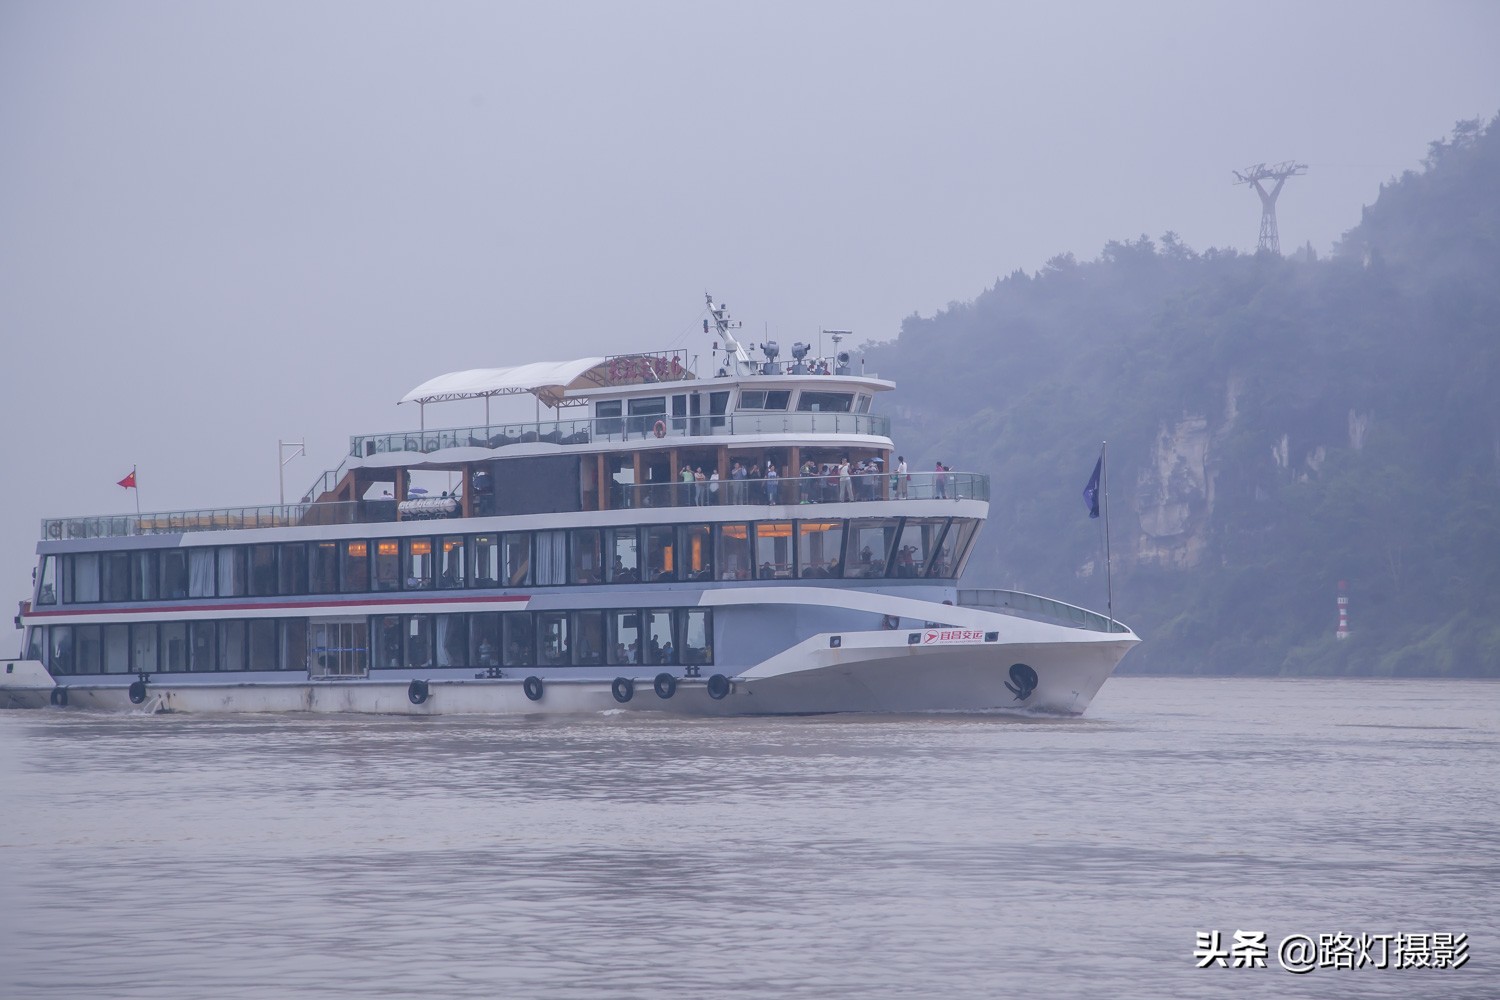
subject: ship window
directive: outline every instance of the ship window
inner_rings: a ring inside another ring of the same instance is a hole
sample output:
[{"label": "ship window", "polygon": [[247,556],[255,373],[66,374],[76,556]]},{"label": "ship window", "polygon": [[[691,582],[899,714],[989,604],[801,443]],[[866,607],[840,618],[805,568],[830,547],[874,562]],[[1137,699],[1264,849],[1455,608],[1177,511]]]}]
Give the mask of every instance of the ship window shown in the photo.
[{"label": "ship window", "polygon": [[499,665],[501,645],[500,640],[500,613],[495,612],[473,613],[469,621],[470,660],[474,665],[484,667],[494,667]]},{"label": "ship window", "polygon": [[101,596],[105,602],[121,602],[130,600],[130,585],[131,577],[129,552],[107,552],[100,555],[101,583]]},{"label": "ship window", "polygon": [[627,400],[627,411],[629,417],[627,422],[630,433],[643,435],[651,431],[655,422],[666,415],[666,396]]},{"label": "ship window", "polygon": [[674,555],[678,564],[674,571],[674,579],[709,580],[713,579],[713,563],[712,530],[710,525],[684,525],[679,528],[678,547]]},{"label": "ship window", "polygon": [[758,579],[789,579],[795,575],[795,550],[791,522],[760,522],[755,525],[756,548],[755,553],[756,575]]},{"label": "ship window", "polygon": [[219,549],[217,554],[218,568],[218,595],[223,597],[243,596],[246,592],[245,550],[240,547],[225,547]]},{"label": "ship window", "polygon": [[72,603],[90,603],[100,601],[99,559],[97,553],[86,553],[71,556],[69,560],[69,581]]},{"label": "ship window", "polygon": [[672,526],[651,526],[644,529],[645,539],[645,568],[641,578],[648,582],[669,582],[677,580],[679,562],[674,544],[675,530]]},{"label": "ship window", "polygon": [[710,425],[715,428],[725,426],[726,422],[725,414],[727,410],[730,393],[726,391],[717,391],[710,393]]},{"label": "ship window", "polygon": [[502,534],[500,556],[504,585],[510,587],[526,586],[530,584],[531,564],[530,550],[531,546],[531,534],[523,532]]},{"label": "ship window", "polygon": [[607,581],[613,583],[625,583],[638,582],[641,578],[638,557],[638,541],[637,532],[634,527],[605,529],[605,544],[610,555],[610,561],[607,568]]},{"label": "ship window", "polygon": [[160,593],[163,598],[173,600],[187,597],[188,577],[188,565],[186,549],[170,549],[162,551],[160,561]]},{"label": "ship window", "polygon": [[435,648],[438,667],[462,666],[468,664],[468,616],[463,614],[440,614],[435,616]]},{"label": "ship window", "polygon": [[744,523],[730,523],[719,526],[716,562],[719,580],[747,580],[751,578],[753,563],[748,525]]},{"label": "ship window", "polygon": [[687,403],[687,394],[676,394],[671,397],[672,423],[673,430],[680,432],[686,429]]},{"label": "ship window", "polygon": [[743,410],[786,410],[790,399],[790,390],[742,390],[740,394],[740,401],[739,408]]},{"label": "ship window", "polygon": [[868,394],[858,394],[856,398],[856,403],[855,412],[862,414],[868,413],[871,405],[872,397]]},{"label": "ship window", "polygon": [[598,529],[576,529],[571,532],[571,559],[569,579],[572,584],[592,584],[600,582],[602,575],[602,547],[601,534]]},{"label": "ship window", "polygon": [[218,669],[217,656],[218,649],[216,623],[212,621],[195,621],[189,623],[189,662],[188,669],[193,672],[206,672]]},{"label": "ship window", "polygon": [[652,665],[672,665],[678,662],[677,653],[673,641],[673,617],[671,609],[653,609],[646,612],[646,640],[645,663]]},{"label": "ship window", "polygon": [[309,592],[314,593],[332,593],[337,591],[338,575],[337,559],[338,555],[338,543],[331,541],[313,543],[309,550]]},{"label": "ship window", "polygon": [[531,613],[522,612],[518,613],[507,613],[502,616],[504,661],[504,666],[530,666],[536,662],[536,644],[535,625]]},{"label": "ship window", "polygon": [[158,552],[154,550],[136,551],[131,554],[130,599],[135,601],[154,600],[158,597],[159,563]]},{"label": "ship window", "polygon": [[622,409],[622,401],[618,399],[599,401],[595,405],[596,429],[598,434],[605,435],[618,435],[622,433],[624,428],[624,423],[621,419]]},{"label": "ship window", "polygon": [[273,544],[261,544],[247,547],[246,554],[248,566],[247,593],[253,596],[274,596],[277,592],[277,569],[276,558],[277,546]]},{"label": "ship window", "polygon": [[402,665],[403,654],[404,620],[401,615],[385,615],[372,618],[373,636],[371,668],[396,668]]},{"label": "ship window", "polygon": [[371,543],[364,540],[348,540],[342,543],[340,574],[342,592],[349,593],[368,591],[370,587],[370,553]]},{"label": "ship window", "polygon": [[540,612],[537,616],[537,627],[539,634],[538,662],[542,665],[562,665],[568,663],[570,658],[570,650],[568,626],[568,616],[566,612]]},{"label": "ship window", "polygon": [[803,390],[799,396],[797,409],[801,412],[850,412],[853,398],[852,393],[843,393]]},{"label": "ship window", "polygon": [[402,546],[404,551],[403,568],[403,577],[406,589],[429,589],[433,586],[435,561],[433,555],[434,546],[431,538],[422,537],[403,539]]},{"label": "ship window", "polygon": [[373,570],[373,591],[393,591],[399,589],[401,580],[400,540],[392,538],[375,540],[372,544],[374,549]]},{"label": "ship window", "polygon": [[945,518],[907,518],[904,522],[890,575],[905,578],[923,576],[946,522]]},{"label": "ship window", "polygon": [[688,608],[679,610],[681,621],[678,646],[682,663],[692,665],[712,664],[712,613],[710,609]]},{"label": "ship window", "polygon": [[465,541],[463,536],[446,536],[440,539],[437,555],[438,586],[442,589],[462,588],[465,584]]},{"label": "ship window", "polygon": [[630,665],[639,663],[640,647],[640,613],[637,609],[609,612],[610,630],[609,663],[613,665]]},{"label": "ship window", "polygon": [[574,665],[587,666],[598,665],[604,663],[604,612],[596,610],[574,612],[572,627],[572,657]]},{"label": "ship window", "polygon": [[67,675],[75,672],[73,625],[50,626],[48,637],[50,644],[48,660],[48,668],[51,673],[58,675]]},{"label": "ship window", "polygon": [[121,623],[103,625],[102,630],[102,672],[107,673],[123,674],[130,672],[130,650],[129,625]]},{"label": "ship window", "polygon": [[284,543],[279,546],[278,573],[278,592],[282,595],[300,595],[308,592],[308,565],[307,546],[302,543]]},{"label": "ship window", "polygon": [[130,668],[132,672],[153,673],[160,669],[159,662],[158,627],[156,623],[132,623],[130,627],[131,659]]},{"label": "ship window", "polygon": [[245,667],[245,653],[246,629],[244,620],[219,621],[219,650],[218,669],[225,671],[243,671]]},{"label": "ship window", "polygon": [[46,662],[46,626],[32,626],[27,629],[27,641],[25,659]]},{"label": "ship window", "polygon": [[36,595],[36,602],[40,605],[55,605],[57,601],[55,574],[55,557],[49,555],[42,558],[40,570],[38,576],[38,583]]},{"label": "ship window", "polygon": [[958,578],[979,524],[976,519],[955,519],[941,541],[937,554],[929,571],[930,576],[948,579]]},{"label": "ship window", "polygon": [[254,619],[247,623],[247,668],[251,670],[277,670],[279,666],[279,656],[277,630],[277,619]]},{"label": "ship window", "polygon": [[491,534],[470,536],[469,542],[470,558],[469,575],[470,585],[474,587],[490,588],[498,586],[499,574],[498,554],[499,550],[499,536]]},{"label": "ship window", "polygon": [[842,577],[842,543],[844,532],[844,522],[840,520],[830,521],[798,521],[799,546],[801,554],[801,566],[800,575],[805,578]]},{"label": "ship window", "polygon": [[563,585],[566,581],[566,532],[558,530],[536,532],[535,573],[535,583],[539,586]]},{"label": "ship window", "polygon": [[845,578],[876,578],[885,576],[897,532],[897,521],[893,519],[858,519],[851,522],[849,542],[846,547]]},{"label": "ship window", "polygon": [[308,620],[302,618],[280,619],[279,630],[281,649],[281,669],[302,671],[308,668],[307,644],[308,634]]},{"label": "ship window", "polygon": [[74,663],[74,672],[78,674],[95,674],[100,672],[101,654],[101,640],[100,627],[96,625],[75,625],[74,636],[76,657]]},{"label": "ship window", "polygon": [[171,672],[182,672],[188,670],[188,642],[186,622],[161,622],[160,631],[161,670]]},{"label": "ship window", "polygon": [[406,615],[405,639],[405,665],[409,668],[432,667],[434,651],[432,617],[427,615]]},{"label": "ship window", "polygon": [[215,550],[209,546],[188,549],[188,597],[211,597],[215,595],[215,581],[216,571]]}]

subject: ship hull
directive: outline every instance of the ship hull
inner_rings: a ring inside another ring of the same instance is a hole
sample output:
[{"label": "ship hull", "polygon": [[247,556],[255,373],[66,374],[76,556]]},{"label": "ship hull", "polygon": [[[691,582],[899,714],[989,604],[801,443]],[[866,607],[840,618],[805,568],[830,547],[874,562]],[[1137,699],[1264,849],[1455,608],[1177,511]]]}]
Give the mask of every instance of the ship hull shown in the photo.
[{"label": "ship hull", "polygon": [[38,661],[10,661],[0,680],[0,707],[143,713],[344,713],[400,715],[570,715],[645,711],[693,716],[715,716],[856,713],[1003,712],[1060,715],[1080,715],[1137,638],[1127,633],[1102,634],[1048,625],[1059,633],[1042,641],[1008,642],[980,630],[928,629],[817,634],[767,660],[746,667],[642,668],[502,672],[455,669],[436,671],[377,671],[363,677],[316,679],[279,676],[156,675],[143,685],[130,676],[53,678]]}]

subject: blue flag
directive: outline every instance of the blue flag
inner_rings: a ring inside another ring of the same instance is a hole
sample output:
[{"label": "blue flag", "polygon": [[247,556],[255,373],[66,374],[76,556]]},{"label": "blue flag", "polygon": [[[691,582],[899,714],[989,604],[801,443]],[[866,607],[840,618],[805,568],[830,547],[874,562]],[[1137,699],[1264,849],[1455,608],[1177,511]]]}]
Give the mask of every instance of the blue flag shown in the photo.
[{"label": "blue flag", "polygon": [[1090,518],[1096,518],[1100,517],[1099,494],[1103,455],[1101,455],[1083,492],[1083,497],[1088,508]]}]

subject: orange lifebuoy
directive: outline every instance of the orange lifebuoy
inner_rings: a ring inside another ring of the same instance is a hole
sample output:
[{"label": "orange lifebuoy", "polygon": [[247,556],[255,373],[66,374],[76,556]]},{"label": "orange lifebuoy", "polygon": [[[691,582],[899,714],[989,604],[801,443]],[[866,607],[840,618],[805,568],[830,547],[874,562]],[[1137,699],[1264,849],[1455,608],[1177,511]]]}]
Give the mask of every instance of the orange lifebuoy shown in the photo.
[{"label": "orange lifebuoy", "polygon": [[665,436],[667,428],[663,421],[659,420],[654,423],[653,432],[654,436],[658,438],[662,438]]}]

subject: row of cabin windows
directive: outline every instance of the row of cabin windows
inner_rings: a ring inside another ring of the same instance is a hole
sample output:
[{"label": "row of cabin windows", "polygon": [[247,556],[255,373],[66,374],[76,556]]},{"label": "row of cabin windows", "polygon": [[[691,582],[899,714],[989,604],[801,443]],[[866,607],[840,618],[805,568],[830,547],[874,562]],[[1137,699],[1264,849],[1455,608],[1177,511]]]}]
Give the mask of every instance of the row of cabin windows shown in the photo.
[{"label": "row of cabin windows", "polygon": [[[598,432],[602,434],[627,433],[641,435],[649,431],[656,421],[669,419],[674,430],[683,430],[687,420],[702,417],[702,393],[596,401],[594,412]],[[871,395],[803,389],[797,393],[795,411],[800,412],[869,412]],[[739,392],[738,409],[753,411],[786,411],[792,402],[792,390],[745,389]],[[708,392],[709,427],[724,426],[730,395],[729,391]]]},{"label": "row of cabin windows", "polygon": [[82,604],[226,597],[534,587],[580,584],[811,578],[954,577],[978,526],[975,519],[915,518],[835,519],[648,526],[302,542],[91,553],[44,557],[38,579],[37,605],[57,604],[54,560],[61,560],[63,604]]},{"label": "row of cabin windows", "polygon": [[697,608],[634,608],[607,610],[381,615],[339,624],[344,630],[337,649],[328,643],[324,620],[298,618],[39,626],[28,628],[26,658],[42,661],[54,675],[301,670],[329,673],[332,659],[343,661],[338,673],[362,673],[369,668],[434,668],[628,665],[661,666],[712,664],[712,610]]}]

